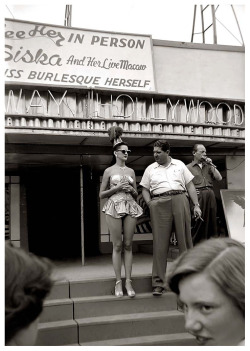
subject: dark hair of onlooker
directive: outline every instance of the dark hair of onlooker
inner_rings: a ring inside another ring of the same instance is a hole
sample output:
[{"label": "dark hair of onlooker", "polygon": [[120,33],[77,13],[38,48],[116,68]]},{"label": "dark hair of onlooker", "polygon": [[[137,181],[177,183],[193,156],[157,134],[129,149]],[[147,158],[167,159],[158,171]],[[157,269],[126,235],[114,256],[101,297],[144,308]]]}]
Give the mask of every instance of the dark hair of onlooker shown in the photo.
[{"label": "dark hair of onlooker", "polygon": [[53,283],[51,277],[52,265],[48,259],[38,257],[19,248],[14,247],[10,243],[6,243],[5,248],[5,343],[8,344],[11,339],[21,330],[29,326],[40,314],[43,308],[43,302],[46,296],[49,292]]},{"label": "dark hair of onlooker", "polygon": [[153,146],[156,147],[158,147],[162,149],[162,151],[167,152],[165,151],[170,151],[170,146],[168,142],[163,140],[159,140],[155,142]]},{"label": "dark hair of onlooker", "polygon": [[217,285],[232,301],[241,311],[244,316],[245,314],[245,247],[239,242],[230,238],[219,238],[217,239],[210,239],[199,244],[193,248],[181,254],[179,258],[173,262],[168,280],[168,282],[170,289],[179,295],[179,282],[184,278],[192,274],[199,273],[204,273],[217,284]]}]

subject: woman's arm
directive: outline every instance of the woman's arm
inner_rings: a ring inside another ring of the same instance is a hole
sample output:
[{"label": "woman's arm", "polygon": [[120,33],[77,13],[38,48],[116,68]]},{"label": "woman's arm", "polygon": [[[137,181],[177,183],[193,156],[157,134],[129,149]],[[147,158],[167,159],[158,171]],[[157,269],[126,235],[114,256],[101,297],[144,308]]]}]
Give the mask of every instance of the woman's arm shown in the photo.
[{"label": "woman's arm", "polygon": [[132,171],[132,175],[131,176],[133,179],[133,185],[131,187],[131,194],[134,198],[136,200],[138,195],[136,181],[135,173],[133,169]]},{"label": "woman's arm", "polygon": [[107,190],[110,176],[109,173],[110,172],[106,169],[104,172],[101,185],[100,188],[99,197],[102,199],[108,197],[110,197],[115,191],[115,189],[114,188],[110,189]]}]

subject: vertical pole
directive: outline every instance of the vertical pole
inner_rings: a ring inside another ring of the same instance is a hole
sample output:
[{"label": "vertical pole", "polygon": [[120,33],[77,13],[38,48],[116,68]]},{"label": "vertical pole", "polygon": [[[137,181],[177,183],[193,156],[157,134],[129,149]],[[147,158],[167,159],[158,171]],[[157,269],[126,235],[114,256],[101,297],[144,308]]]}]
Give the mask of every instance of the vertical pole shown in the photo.
[{"label": "vertical pole", "polygon": [[211,5],[212,16],[213,26],[213,30],[214,44],[217,44],[217,35],[216,20],[215,13],[215,9],[214,5]]},{"label": "vertical pole", "polygon": [[232,10],[237,24],[238,28],[241,38],[242,42],[242,46],[245,46],[244,43],[243,37],[241,31],[237,17],[235,12],[234,7],[235,6],[231,5]]},{"label": "vertical pole", "polygon": [[20,246],[28,251],[29,251],[28,232],[27,213],[27,196],[26,187],[24,183],[22,182],[20,182]]},{"label": "vertical pole", "polygon": [[65,13],[64,26],[71,27],[72,15],[72,5],[66,5]]},{"label": "vertical pole", "polygon": [[204,22],[203,11],[203,7],[204,6],[200,5],[201,11],[201,18],[202,32],[203,43],[205,43],[205,37]]},{"label": "vertical pole", "polygon": [[82,265],[86,264],[85,263],[85,259],[84,244],[84,208],[83,199],[84,195],[83,190],[83,174],[82,163],[80,166],[80,202],[81,220],[81,249]]},{"label": "vertical pole", "polygon": [[18,246],[20,246],[20,180],[19,176],[12,176],[11,178],[10,193],[10,238],[12,242]]},{"label": "vertical pole", "polygon": [[196,13],[197,5],[194,5],[194,11],[193,22],[192,33],[191,38],[191,42],[193,42],[194,34],[195,27]]}]

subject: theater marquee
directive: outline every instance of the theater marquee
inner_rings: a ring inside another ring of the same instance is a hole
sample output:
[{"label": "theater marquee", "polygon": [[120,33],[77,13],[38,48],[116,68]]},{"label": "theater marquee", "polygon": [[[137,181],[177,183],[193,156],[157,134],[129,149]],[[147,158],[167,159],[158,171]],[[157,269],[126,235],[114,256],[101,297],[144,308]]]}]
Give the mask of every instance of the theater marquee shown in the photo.
[{"label": "theater marquee", "polygon": [[152,50],[152,36],[105,32],[58,26],[15,20],[5,19],[5,81],[22,84],[76,87],[101,88],[131,91],[156,91],[155,85]]}]

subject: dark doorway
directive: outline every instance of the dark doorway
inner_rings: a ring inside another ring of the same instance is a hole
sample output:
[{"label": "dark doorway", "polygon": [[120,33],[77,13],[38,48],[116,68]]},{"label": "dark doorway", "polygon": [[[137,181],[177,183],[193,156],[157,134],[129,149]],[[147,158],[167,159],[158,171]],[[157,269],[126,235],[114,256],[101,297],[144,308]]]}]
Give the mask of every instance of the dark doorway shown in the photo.
[{"label": "dark doorway", "polygon": [[29,250],[35,254],[55,259],[81,258],[81,227],[80,204],[80,180],[79,169],[71,170],[46,168],[46,170],[42,170],[30,171],[25,177],[27,193],[28,234],[29,242]]}]

